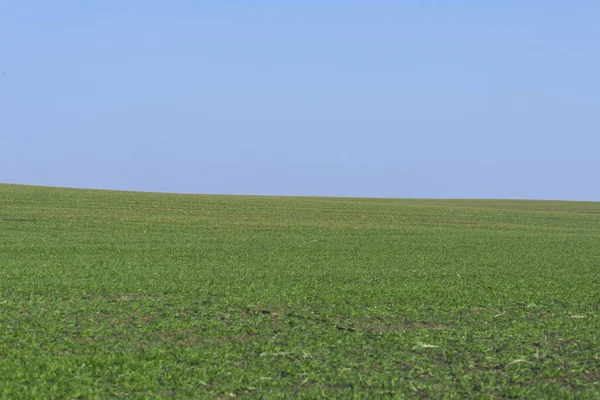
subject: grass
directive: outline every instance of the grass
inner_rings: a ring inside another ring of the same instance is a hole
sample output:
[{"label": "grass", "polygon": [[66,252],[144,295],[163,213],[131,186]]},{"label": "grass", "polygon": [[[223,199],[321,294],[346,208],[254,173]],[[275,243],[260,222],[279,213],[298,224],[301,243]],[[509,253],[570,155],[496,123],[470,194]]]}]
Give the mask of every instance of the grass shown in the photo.
[{"label": "grass", "polygon": [[401,398],[600,398],[600,203],[522,201],[414,200],[171,195],[0,185],[0,395],[4,398],[368,398],[396,397]]}]

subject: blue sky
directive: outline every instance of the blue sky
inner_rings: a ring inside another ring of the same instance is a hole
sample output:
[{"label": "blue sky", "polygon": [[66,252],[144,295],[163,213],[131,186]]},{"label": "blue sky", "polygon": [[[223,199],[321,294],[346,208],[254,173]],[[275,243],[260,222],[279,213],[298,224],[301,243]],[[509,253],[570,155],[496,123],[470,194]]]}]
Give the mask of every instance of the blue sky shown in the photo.
[{"label": "blue sky", "polygon": [[600,200],[600,35],[600,2],[593,0],[486,1],[464,0],[366,1],[256,0],[180,1],[0,1],[0,182],[75,187],[196,193],[395,197],[515,198]]}]

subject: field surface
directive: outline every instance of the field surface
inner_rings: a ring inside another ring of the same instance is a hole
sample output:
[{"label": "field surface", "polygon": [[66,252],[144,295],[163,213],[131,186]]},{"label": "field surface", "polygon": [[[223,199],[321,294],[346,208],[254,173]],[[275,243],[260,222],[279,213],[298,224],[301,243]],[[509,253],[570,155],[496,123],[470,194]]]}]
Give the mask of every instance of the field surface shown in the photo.
[{"label": "field surface", "polygon": [[600,398],[600,203],[567,202],[244,197],[137,193],[0,185],[0,397],[5,398],[440,398]]}]

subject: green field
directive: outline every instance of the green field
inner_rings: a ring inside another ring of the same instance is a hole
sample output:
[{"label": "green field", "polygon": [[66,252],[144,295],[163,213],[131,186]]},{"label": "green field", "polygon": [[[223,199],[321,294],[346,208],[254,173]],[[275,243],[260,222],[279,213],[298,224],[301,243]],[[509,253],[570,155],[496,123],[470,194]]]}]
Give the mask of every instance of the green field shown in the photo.
[{"label": "green field", "polygon": [[4,398],[353,398],[548,398],[600,398],[600,203],[473,200],[416,200],[185,195],[103,191],[0,185],[0,395]]}]

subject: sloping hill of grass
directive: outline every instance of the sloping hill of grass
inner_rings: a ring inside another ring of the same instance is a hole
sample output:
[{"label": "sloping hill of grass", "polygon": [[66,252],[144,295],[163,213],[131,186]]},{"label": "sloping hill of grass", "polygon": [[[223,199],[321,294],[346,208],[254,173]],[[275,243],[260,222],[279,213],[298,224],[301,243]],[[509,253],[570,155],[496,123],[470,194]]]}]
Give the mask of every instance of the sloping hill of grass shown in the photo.
[{"label": "sloping hill of grass", "polygon": [[364,397],[501,397],[505,398],[600,397],[600,203],[559,202],[251,197],[155,194],[0,185],[0,394],[5,398],[42,398],[263,397],[267,398]]}]

